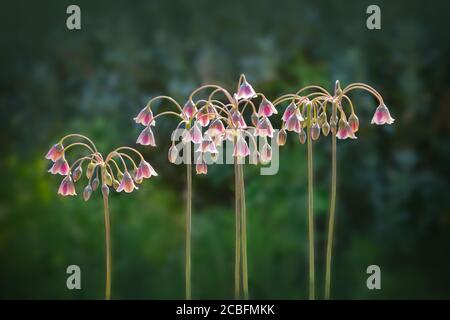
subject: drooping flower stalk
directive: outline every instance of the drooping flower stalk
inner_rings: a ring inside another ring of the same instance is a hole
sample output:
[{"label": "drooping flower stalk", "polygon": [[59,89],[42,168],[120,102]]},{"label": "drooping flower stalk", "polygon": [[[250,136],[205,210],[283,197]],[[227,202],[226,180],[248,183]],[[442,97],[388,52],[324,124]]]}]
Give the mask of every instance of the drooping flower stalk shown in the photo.
[{"label": "drooping flower stalk", "polygon": [[[128,147],[121,147],[110,152],[105,159],[98,151],[94,143],[88,138],[79,134],[71,134],[64,137],[50,149],[45,158],[55,162],[49,171],[53,174],[65,175],[57,193],[63,196],[73,196],[77,194],[75,188],[75,183],[80,180],[83,170],[83,163],[89,162],[86,166],[86,175],[88,182],[87,186],[83,189],[83,197],[85,201],[89,200],[93,191],[97,189],[100,184],[99,175],[101,179],[101,190],[103,199],[104,215],[105,239],[105,300],[111,299],[111,271],[112,265],[111,248],[110,225],[110,216],[108,199],[109,193],[109,187],[112,187],[118,192],[124,191],[129,193],[138,188],[135,184],[140,184],[144,178],[149,178],[158,174],[136,149]],[[77,159],[69,166],[65,156],[68,150],[76,146],[82,147],[88,150],[88,154]],[[87,142],[75,142],[64,147],[64,141],[70,138],[77,138]],[[137,155],[140,161],[138,166],[132,157]],[[119,159],[122,169],[114,159],[115,158]],[[128,165],[132,165],[131,174]],[[116,168],[115,172],[112,168]]]},{"label": "drooping flower stalk", "polygon": [[244,168],[242,164],[239,164],[240,186],[239,188],[241,193],[240,196],[240,206],[241,224],[242,240],[241,238],[242,252],[242,265],[243,295],[244,299],[248,299],[248,277],[247,254],[247,226],[245,194],[244,175]]},{"label": "drooping flower stalk", "polygon": [[[185,271],[186,285],[186,299],[190,300],[192,295],[191,288],[191,232],[192,210],[192,164],[190,159],[186,166],[187,195],[186,212],[186,226],[185,235],[186,255],[185,259],[186,259]],[[188,150],[188,158],[191,159],[190,148]],[[189,126],[186,127],[189,129]]]},{"label": "drooping flower stalk", "polygon": [[[334,94],[333,98],[328,100],[332,106],[331,126],[332,136],[331,164],[332,168],[331,185],[331,193],[329,214],[327,242],[325,281],[325,299],[329,299],[331,291],[331,268],[335,218],[336,196],[337,172],[336,168],[337,164],[337,153],[336,138],[343,139],[349,138],[356,139],[355,133],[359,130],[359,120],[355,113],[353,104],[347,93],[353,90],[358,89],[366,91],[370,93],[378,100],[379,104],[372,119],[371,123],[379,125],[387,124],[391,124],[395,121],[391,116],[388,109],[384,104],[382,96],[375,89],[368,85],[363,83],[357,83],[351,84],[342,90],[339,81],[336,81]],[[348,122],[342,106],[342,102],[346,102],[350,108],[351,113],[348,119]],[[341,112],[339,123],[337,123],[337,111]]]}]

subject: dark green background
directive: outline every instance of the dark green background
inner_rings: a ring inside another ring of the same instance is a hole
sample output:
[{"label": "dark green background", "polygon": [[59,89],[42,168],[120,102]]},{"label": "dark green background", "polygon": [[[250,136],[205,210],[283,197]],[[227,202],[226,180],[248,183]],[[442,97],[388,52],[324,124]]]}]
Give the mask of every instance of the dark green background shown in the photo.
[{"label": "dark green background", "polygon": [[[448,1],[377,1],[382,11],[382,30],[370,31],[366,27],[368,1],[4,1],[0,6],[0,298],[103,298],[104,285],[104,235],[101,196],[97,192],[87,204],[80,198],[62,198],[56,195],[60,178],[46,173],[49,163],[43,159],[49,147],[67,132],[79,132],[94,138],[102,152],[119,145],[134,145],[140,127],[131,120],[150,97],[165,93],[183,102],[191,90],[206,82],[219,83],[233,90],[240,73],[244,72],[255,88],[273,98],[313,83],[332,89],[336,78],[344,85],[353,82],[365,82],[380,90],[396,121],[394,126],[377,127],[369,124],[377,103],[365,93],[353,95],[361,125],[357,141],[338,141],[338,185],[337,222],[332,297],[337,298],[450,298],[450,220],[449,167],[450,83]],[[166,119],[157,124],[158,149],[140,148],[161,176],[145,182],[137,193],[111,195],[113,259],[113,298],[159,299],[184,297],[184,167],[170,164],[166,158],[170,132],[176,122]],[[247,166],[246,175],[248,221],[249,282],[251,298],[307,299],[306,149],[293,134],[281,153],[281,168],[276,176],[260,176],[257,168]],[[234,254],[233,175],[232,166],[211,166],[208,176],[194,176],[193,231],[193,298],[233,298]],[[329,198],[330,138],[322,138],[314,145],[318,292],[322,298],[325,248],[325,228]],[[67,5],[77,2],[82,10],[82,31],[68,31],[65,25]],[[66,290],[66,266],[76,264],[82,268],[82,291]],[[382,269],[382,291],[369,291],[366,287],[366,268],[375,263]]]}]

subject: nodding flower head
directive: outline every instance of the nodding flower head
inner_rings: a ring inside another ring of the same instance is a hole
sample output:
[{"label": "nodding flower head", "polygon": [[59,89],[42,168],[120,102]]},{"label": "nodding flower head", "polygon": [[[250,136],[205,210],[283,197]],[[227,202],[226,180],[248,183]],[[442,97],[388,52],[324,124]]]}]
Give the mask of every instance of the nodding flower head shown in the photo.
[{"label": "nodding flower head", "polygon": [[219,119],[217,119],[212,122],[207,131],[209,136],[213,137],[218,136],[222,136],[224,133],[225,135],[225,128],[221,120]]},{"label": "nodding flower head", "polygon": [[134,119],[136,123],[137,123],[141,124],[145,126],[154,125],[153,113],[152,112],[149,106],[147,106],[143,108]]},{"label": "nodding flower head", "polygon": [[203,153],[207,152],[208,153],[214,154],[218,154],[218,151],[214,142],[211,137],[205,135],[205,137],[199,146],[198,150],[196,150]]},{"label": "nodding flower head", "polygon": [[75,189],[74,183],[70,175],[67,175],[62,181],[58,190],[58,194],[62,195],[63,196],[72,196],[77,195]]},{"label": "nodding flower head", "polygon": [[243,157],[243,158],[249,155],[250,153],[250,151],[247,143],[242,135],[243,134],[239,134],[237,138],[237,140],[234,146],[233,156],[238,157]]},{"label": "nodding flower head", "polygon": [[258,123],[256,127],[256,135],[263,137],[268,137],[272,138],[274,133],[274,130],[270,121],[267,117],[262,117],[260,121]]},{"label": "nodding flower head", "polygon": [[207,174],[207,164],[203,162],[200,162],[196,164],[196,174]]},{"label": "nodding flower head", "polygon": [[395,119],[391,117],[390,113],[388,109],[384,104],[380,104],[377,108],[371,122],[373,124],[381,125],[386,124],[390,124],[394,123]]},{"label": "nodding flower head", "polygon": [[136,181],[142,180],[144,178],[149,178],[153,176],[157,176],[158,175],[151,165],[146,161],[143,159],[142,159],[136,171],[135,178]]},{"label": "nodding flower head", "polygon": [[203,107],[197,112],[196,116],[197,122],[203,127],[205,127],[209,125],[211,117],[210,118],[210,113],[211,109],[207,107]]},{"label": "nodding flower head", "polygon": [[291,131],[297,132],[298,133],[301,131],[302,127],[301,123],[303,120],[303,118],[299,110],[300,109],[296,109],[293,114],[289,117],[285,124],[286,124],[286,130]]},{"label": "nodding flower head", "polygon": [[202,133],[200,128],[198,122],[195,122],[189,132],[190,141],[191,141],[195,144],[200,144],[202,141]]},{"label": "nodding flower head", "polygon": [[277,114],[278,113],[276,109],[270,101],[264,97],[261,102],[259,106],[258,113],[259,116],[264,117],[269,117],[273,114]]},{"label": "nodding flower head", "polygon": [[53,161],[54,162],[61,158],[64,154],[64,148],[62,144],[61,143],[57,143],[52,146],[46,155],[45,158]]},{"label": "nodding flower head", "polygon": [[251,85],[246,81],[245,77],[243,77],[242,82],[238,89],[237,93],[235,94],[235,98],[238,100],[244,99],[245,100],[250,99],[256,97],[256,93]]},{"label": "nodding flower head", "polygon": [[279,146],[284,146],[286,142],[287,136],[286,130],[282,129],[278,132],[277,137],[277,142]]},{"label": "nodding flower head", "polygon": [[54,162],[52,167],[47,171],[53,174],[68,175],[69,171],[69,166],[64,156],[62,156]]},{"label": "nodding flower head", "polygon": [[182,111],[184,119],[186,120],[190,120],[197,111],[196,105],[194,103],[190,98],[185,104],[183,107]]},{"label": "nodding flower head", "polygon": [[120,192],[125,191],[126,193],[130,193],[136,189],[138,189],[139,188],[135,185],[133,180],[131,176],[127,170],[124,174],[119,186],[118,185],[117,192]]},{"label": "nodding flower head", "polygon": [[315,122],[311,127],[311,136],[312,140],[317,140],[319,138],[321,129],[317,122]]},{"label": "nodding flower head", "polygon": [[356,137],[353,131],[348,122],[343,119],[340,119],[339,122],[338,130],[336,136],[340,139],[348,139],[346,138],[356,139]]},{"label": "nodding flower head", "polygon": [[291,102],[285,110],[282,117],[282,120],[285,122],[293,115],[297,108],[294,102]]},{"label": "nodding flower head", "polygon": [[156,145],[153,132],[150,127],[151,126],[147,126],[140,134],[136,142],[139,144],[144,145],[149,145],[155,147]]},{"label": "nodding flower head", "polygon": [[245,129],[247,126],[241,113],[236,109],[232,111],[231,116],[231,121],[234,127],[238,129]]}]

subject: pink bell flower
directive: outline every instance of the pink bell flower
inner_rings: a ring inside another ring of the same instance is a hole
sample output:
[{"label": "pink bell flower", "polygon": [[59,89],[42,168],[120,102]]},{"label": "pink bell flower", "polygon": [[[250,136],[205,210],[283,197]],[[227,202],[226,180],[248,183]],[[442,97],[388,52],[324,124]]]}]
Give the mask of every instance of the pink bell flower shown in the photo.
[{"label": "pink bell flower", "polygon": [[250,153],[248,145],[242,135],[239,135],[237,139],[236,143],[234,146],[233,156],[238,157],[245,157],[249,155]]},{"label": "pink bell flower", "polygon": [[386,124],[390,124],[394,123],[395,119],[391,117],[390,113],[387,107],[383,104],[382,104],[377,107],[371,122],[373,124],[381,125]]},{"label": "pink bell flower", "polygon": [[216,136],[220,136],[224,134],[225,132],[225,128],[221,120],[219,119],[215,119],[211,124],[208,129],[208,135],[212,137]]},{"label": "pink bell flower", "polygon": [[231,116],[231,121],[234,127],[238,129],[243,129],[247,127],[247,126],[242,115],[239,111],[235,109],[235,110],[232,111]]},{"label": "pink bell flower", "polygon": [[184,119],[189,120],[192,118],[192,117],[197,111],[196,105],[194,103],[190,98],[185,104],[183,108],[183,115]]},{"label": "pink bell flower", "polygon": [[297,132],[298,133],[300,132],[302,128],[301,121],[303,121],[303,117],[302,117],[300,112],[297,108],[291,116],[290,116],[286,122],[286,130],[291,131]]},{"label": "pink bell flower", "polygon": [[136,142],[139,144],[144,145],[149,145],[155,147],[156,145],[153,132],[150,127],[151,126],[147,126],[140,134]]},{"label": "pink bell flower", "polygon": [[63,156],[64,152],[64,148],[62,144],[60,143],[59,143],[52,146],[46,155],[45,158],[53,161],[54,162],[61,158]]},{"label": "pink bell flower", "polygon": [[270,162],[272,157],[272,149],[268,143],[266,142],[263,146],[260,155],[260,159],[263,164]]},{"label": "pink bell flower", "polygon": [[67,175],[62,181],[58,190],[58,194],[62,195],[63,196],[72,196],[76,195],[76,193],[74,183],[70,175]]},{"label": "pink bell flower", "polygon": [[347,121],[341,120],[340,119],[339,128],[337,134],[336,133],[337,138],[342,139],[346,139],[348,138],[355,139],[357,138],[354,133],[354,132]]},{"label": "pink bell flower", "polygon": [[273,137],[274,131],[272,125],[270,121],[267,117],[263,117],[258,123],[256,127],[256,133],[257,137],[258,135],[262,137],[268,137],[272,138]]},{"label": "pink bell flower", "polygon": [[282,117],[282,120],[285,122],[292,116],[297,109],[297,108],[294,102],[291,102],[285,110]]},{"label": "pink bell flower", "polygon": [[258,113],[259,116],[264,117],[269,117],[273,114],[277,114],[278,113],[276,109],[270,101],[264,97],[259,106]]},{"label": "pink bell flower", "polygon": [[149,178],[153,176],[157,176],[158,175],[151,165],[146,161],[143,159],[142,159],[136,171],[135,180],[141,180],[144,178]]},{"label": "pink bell flower", "polygon": [[244,78],[241,84],[238,89],[238,91],[235,96],[235,97],[237,100],[246,99],[244,100],[250,99],[256,97],[256,94],[252,86],[247,82],[245,78]]},{"label": "pink bell flower", "polygon": [[199,121],[195,122],[189,132],[190,140],[195,144],[200,144],[202,141],[202,133],[198,123],[198,122]]},{"label": "pink bell flower", "polygon": [[130,193],[136,189],[138,189],[134,183],[134,182],[131,176],[127,170],[124,174],[122,179],[117,189],[117,192],[120,192],[125,191],[126,193]]},{"label": "pink bell flower", "polygon": [[49,170],[48,172],[52,173],[53,174],[68,175],[69,171],[69,166],[64,156],[63,156],[59,158],[59,159],[55,161],[53,165]]},{"label": "pink bell flower", "polygon": [[136,123],[137,123],[141,124],[145,126],[154,125],[153,116],[153,114],[150,108],[150,107],[147,106],[143,108],[134,119]]}]

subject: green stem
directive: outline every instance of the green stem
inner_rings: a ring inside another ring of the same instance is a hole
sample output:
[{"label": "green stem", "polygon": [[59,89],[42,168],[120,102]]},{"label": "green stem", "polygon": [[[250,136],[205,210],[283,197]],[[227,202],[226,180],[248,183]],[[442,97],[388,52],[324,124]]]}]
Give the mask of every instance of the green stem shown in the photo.
[{"label": "green stem", "polygon": [[315,284],[314,261],[314,237],[313,196],[313,164],[312,151],[311,126],[311,105],[308,105],[307,139],[307,152],[308,174],[308,226],[309,248],[309,299],[314,301],[315,297]]},{"label": "green stem", "polygon": [[187,171],[186,169],[187,177],[187,201],[186,220],[185,247],[186,245],[185,252],[186,256],[185,267],[185,271],[186,299],[189,300],[191,299],[191,222],[192,200],[192,164],[189,162],[187,165]]},{"label": "green stem", "polygon": [[240,245],[241,232],[240,223],[241,223],[240,218],[240,200],[239,179],[237,159],[235,156],[235,166],[234,164],[235,170],[235,299],[240,299],[240,252],[241,254]]},{"label": "green stem", "polygon": [[105,193],[103,196],[104,208],[104,212],[105,234],[105,240],[106,262],[106,273],[105,294],[105,300],[110,300],[111,294],[111,253],[110,230],[110,221],[108,201],[108,197]]},{"label": "green stem", "polygon": [[329,217],[327,242],[326,263],[325,290],[325,299],[330,299],[331,279],[331,262],[332,256],[333,238],[334,224],[335,216],[336,194],[336,157],[337,150],[336,145],[336,130],[332,135],[332,168],[331,191],[331,196]]},{"label": "green stem", "polygon": [[244,171],[243,166],[241,163],[239,166],[240,183],[241,201],[241,234],[242,238],[241,242],[242,250],[242,273],[243,289],[243,293],[244,299],[248,299],[248,278],[247,255],[247,238],[246,215],[246,209],[245,194],[244,175]]}]

